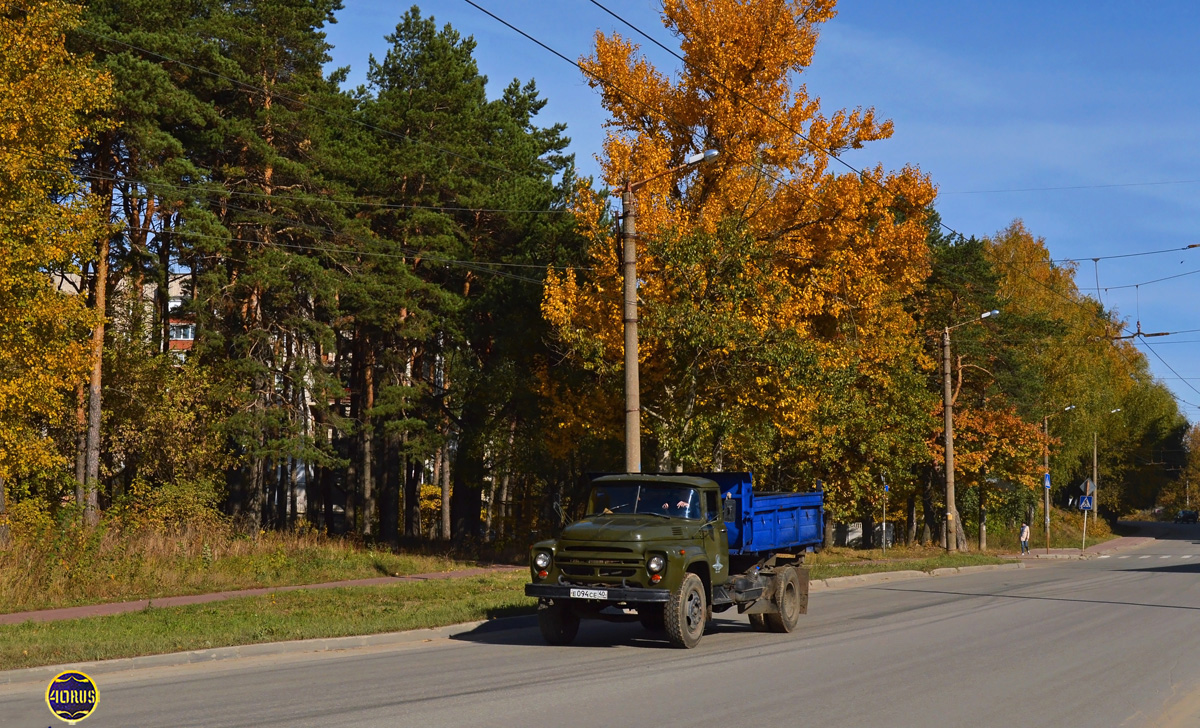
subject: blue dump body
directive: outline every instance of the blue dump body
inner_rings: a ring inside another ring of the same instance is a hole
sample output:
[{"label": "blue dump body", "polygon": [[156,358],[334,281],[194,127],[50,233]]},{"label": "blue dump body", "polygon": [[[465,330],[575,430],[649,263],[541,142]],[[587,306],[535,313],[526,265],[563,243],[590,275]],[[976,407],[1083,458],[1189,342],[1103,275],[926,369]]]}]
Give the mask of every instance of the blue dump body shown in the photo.
[{"label": "blue dump body", "polygon": [[752,475],[748,473],[699,473],[689,474],[714,480],[719,486],[728,534],[730,554],[748,554],[773,551],[806,550],[821,544],[823,537],[823,492],[793,493],[755,493],[752,487]]}]

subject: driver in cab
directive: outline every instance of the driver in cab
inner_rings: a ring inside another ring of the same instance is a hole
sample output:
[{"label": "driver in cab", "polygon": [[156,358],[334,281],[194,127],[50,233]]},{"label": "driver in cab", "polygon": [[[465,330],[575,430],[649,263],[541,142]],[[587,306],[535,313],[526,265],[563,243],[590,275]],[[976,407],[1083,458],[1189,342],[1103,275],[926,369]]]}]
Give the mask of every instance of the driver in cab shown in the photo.
[{"label": "driver in cab", "polygon": [[697,509],[695,506],[696,495],[694,491],[690,490],[680,490],[671,493],[661,507],[661,512],[665,515],[687,518],[695,518]]}]

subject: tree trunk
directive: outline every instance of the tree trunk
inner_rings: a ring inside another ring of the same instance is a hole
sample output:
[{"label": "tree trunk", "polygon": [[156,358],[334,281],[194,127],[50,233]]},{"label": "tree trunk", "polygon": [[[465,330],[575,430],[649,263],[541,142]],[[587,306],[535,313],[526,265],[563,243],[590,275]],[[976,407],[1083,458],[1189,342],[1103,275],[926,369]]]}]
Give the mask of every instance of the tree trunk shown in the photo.
[{"label": "tree trunk", "polygon": [[441,448],[440,453],[442,462],[441,469],[441,525],[440,538],[445,541],[451,540],[451,494],[451,467],[450,463],[449,442],[447,441]]},{"label": "tree trunk", "polygon": [[374,356],[363,335],[362,352],[363,356],[362,377],[363,398],[359,434],[360,444],[359,448],[362,460],[361,473],[363,499],[362,504],[363,534],[370,537],[374,532],[374,523],[378,509],[374,484],[374,464],[373,456],[374,436],[370,411],[374,405]]},{"label": "tree trunk", "polygon": [[874,536],[874,523],[873,516],[868,512],[861,517],[862,538],[861,547],[868,550],[876,547]]},{"label": "tree trunk", "polygon": [[922,504],[924,519],[923,543],[927,545],[932,542],[933,534],[937,534],[943,548],[946,544],[942,520],[938,515],[934,504],[933,489],[933,477],[935,472],[932,467],[926,470],[926,480],[922,495]]},{"label": "tree trunk", "polygon": [[394,545],[398,543],[399,531],[398,525],[399,513],[399,497],[402,486],[403,476],[397,436],[393,434],[384,437],[382,459],[386,464],[381,482],[382,486],[380,525],[380,538]]},{"label": "tree trunk", "polygon": [[981,487],[980,492],[979,527],[979,549],[982,553],[987,547],[986,521],[987,517],[986,500],[986,494]]},{"label": "tree trunk", "polygon": [[7,549],[9,544],[10,532],[7,515],[5,485],[5,479],[0,475],[0,549]]},{"label": "tree trunk", "polygon": [[957,550],[963,552],[968,552],[970,549],[968,539],[963,526],[962,520],[955,508],[954,513],[955,516],[953,520],[955,526],[954,531],[954,535],[957,540]]},{"label": "tree trunk", "polygon": [[83,509],[86,505],[86,495],[85,486],[87,479],[87,390],[81,381],[77,386],[76,393],[76,421],[75,484],[75,499],[78,507]]},{"label": "tree trunk", "polygon": [[420,516],[419,487],[424,468],[421,459],[410,454],[405,457],[404,494],[404,535],[411,538],[420,536],[421,529]]},{"label": "tree trunk", "polygon": [[905,545],[911,547],[917,536],[916,501],[916,494],[911,492],[906,501],[906,522]]},{"label": "tree trunk", "polygon": [[831,547],[835,544],[836,538],[836,524],[833,518],[826,518],[824,525],[823,544],[827,547]]},{"label": "tree trunk", "polygon": [[[106,233],[97,244],[97,262],[95,278],[95,306],[97,320],[92,332],[91,351],[91,371],[89,385],[88,425],[86,441],[85,506],[85,523],[90,526],[97,525],[99,518],[98,495],[102,402],[102,373],[106,311],[106,294],[110,243]],[[108,184],[108,198],[111,199],[111,184]]]}]

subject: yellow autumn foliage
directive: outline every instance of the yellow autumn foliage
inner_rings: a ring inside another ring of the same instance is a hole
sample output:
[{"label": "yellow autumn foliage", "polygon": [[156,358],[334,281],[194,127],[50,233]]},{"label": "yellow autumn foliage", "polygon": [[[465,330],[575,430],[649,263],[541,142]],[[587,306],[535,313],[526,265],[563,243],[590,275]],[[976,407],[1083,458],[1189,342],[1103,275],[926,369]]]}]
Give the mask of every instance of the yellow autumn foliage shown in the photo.
[{"label": "yellow autumn foliage", "polygon": [[22,481],[60,465],[63,459],[46,433],[72,412],[68,396],[84,375],[88,353],[81,340],[92,320],[84,297],[61,292],[57,283],[64,274],[78,273],[78,262],[103,229],[102,212],[93,208],[70,173],[72,154],[95,129],[89,129],[84,117],[105,105],[112,91],[108,78],[93,71],[86,59],[72,56],[65,47],[64,34],[79,21],[80,7],[60,1],[0,0],[0,119],[0,474],[11,492],[22,492]]},{"label": "yellow autumn foliage", "polygon": [[[721,413],[734,408],[746,413],[722,442],[733,459],[747,465],[768,465],[776,455],[760,446],[764,431],[797,454],[817,452],[819,440],[849,443],[849,430],[823,438],[822,431],[842,424],[819,421],[826,390],[816,373],[852,370],[864,389],[884,403],[896,369],[918,367],[920,337],[902,303],[928,276],[925,211],[936,195],[930,179],[913,166],[891,173],[878,166],[852,172],[833,157],[892,134],[892,125],[867,108],[823,113],[819,99],[794,81],[813,60],[821,24],[834,16],[835,0],[664,0],[663,24],[679,38],[684,63],[672,76],[655,68],[630,38],[597,33],[595,53],[580,62],[611,116],[600,162],[604,184],[615,193],[632,182],[637,213],[642,403],[648,413],[673,411],[667,401],[688,397],[687,416],[704,404]],[[575,210],[591,261],[587,272],[549,272],[542,309],[564,347],[587,368],[603,373],[620,372],[622,352],[621,248],[604,193],[583,184],[575,195]],[[742,372],[710,390],[682,386],[677,362],[680,326],[666,325],[656,312],[670,308],[686,323],[691,311],[702,311],[718,327],[739,330],[695,359],[739,360]],[[709,261],[683,261],[662,254],[670,236],[702,236],[713,245]],[[757,342],[795,341],[815,362],[755,357]],[[711,164],[648,180],[709,147],[720,156]],[[749,287],[751,293],[723,303],[720,286]],[[710,465],[703,457],[689,467]]]}]

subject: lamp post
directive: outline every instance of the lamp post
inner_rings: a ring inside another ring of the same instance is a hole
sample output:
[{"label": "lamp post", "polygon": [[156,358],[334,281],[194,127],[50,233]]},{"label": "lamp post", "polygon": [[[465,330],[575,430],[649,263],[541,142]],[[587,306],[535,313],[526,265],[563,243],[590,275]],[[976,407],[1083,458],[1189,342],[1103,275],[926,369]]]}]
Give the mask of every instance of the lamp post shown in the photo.
[{"label": "lamp post", "polygon": [[1074,409],[1075,405],[1067,405],[1063,410],[1045,415],[1043,424],[1044,441],[1044,522],[1046,555],[1049,555],[1050,541],[1050,476],[1049,465],[1048,422],[1051,417]]},{"label": "lamp post", "polygon": [[716,158],[719,152],[709,149],[686,158],[684,163],[638,181],[627,181],[622,191],[621,236],[623,248],[623,319],[625,386],[625,471],[629,473],[641,473],[640,440],[640,412],[636,260],[636,208],[633,192],[649,182],[662,176],[685,170]]},{"label": "lamp post", "polygon": [[[1093,474],[1092,478],[1093,488],[1093,512],[1096,513],[1094,520],[1098,520],[1099,515],[1099,504],[1098,489],[1099,485],[1098,476],[1098,468],[1097,464],[1098,458],[1097,445],[1098,433],[1094,429],[1093,436]],[[1082,545],[1081,550],[1086,549],[1087,510],[1084,510],[1084,521]],[[1111,410],[1108,414],[1112,414],[1120,412],[1122,408],[1116,408]]]},{"label": "lamp post", "polygon": [[946,512],[944,529],[946,550],[952,552],[957,550],[955,519],[956,512],[955,501],[953,426],[953,411],[951,369],[951,345],[950,332],[955,329],[999,314],[999,310],[991,310],[976,317],[945,328],[942,335],[943,353],[943,394],[944,424]]}]

